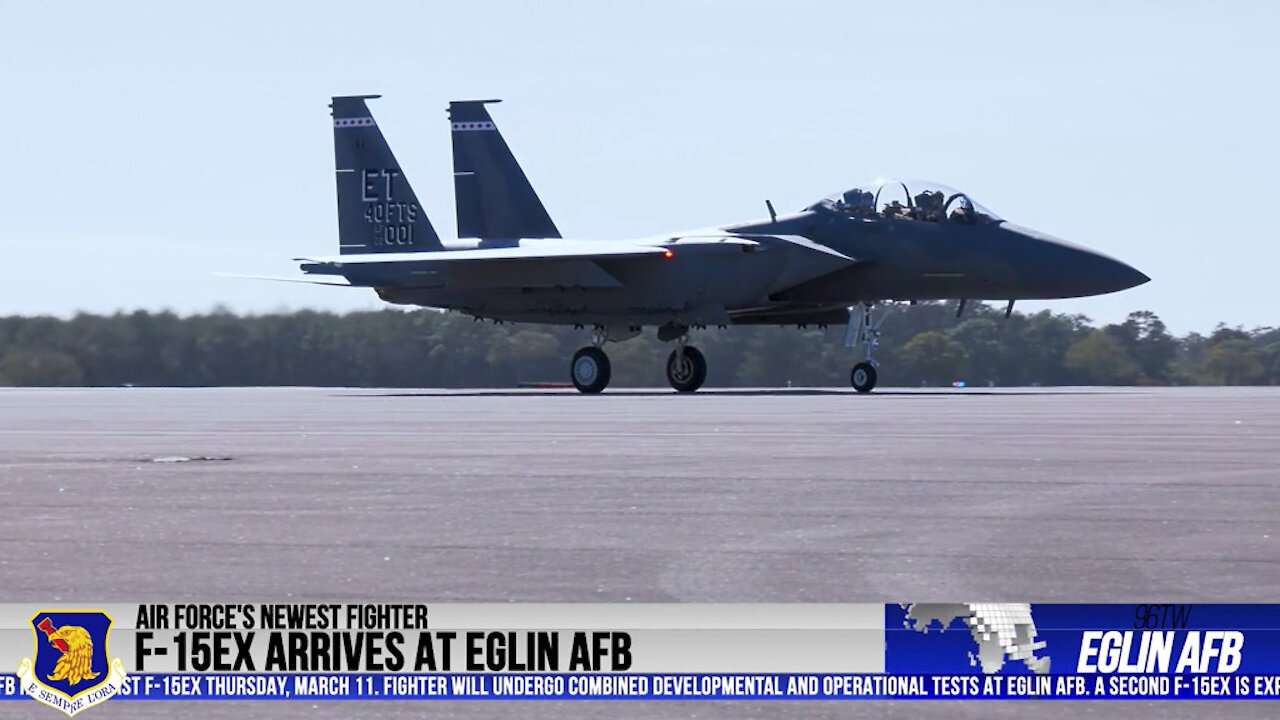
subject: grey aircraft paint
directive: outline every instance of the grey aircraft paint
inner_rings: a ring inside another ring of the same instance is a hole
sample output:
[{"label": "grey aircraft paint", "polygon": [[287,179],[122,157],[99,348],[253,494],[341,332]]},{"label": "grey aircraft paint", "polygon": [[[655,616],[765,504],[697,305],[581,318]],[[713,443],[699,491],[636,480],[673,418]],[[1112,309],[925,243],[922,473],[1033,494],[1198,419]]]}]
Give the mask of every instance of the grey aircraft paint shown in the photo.
[{"label": "grey aircraft paint", "polygon": [[367,107],[365,96],[333,98],[341,256],[302,262],[305,273],[343,277],[352,285],[372,288],[387,302],[453,309],[486,319],[595,327],[595,342],[575,355],[570,378],[582,392],[600,392],[609,379],[608,357],[599,348],[607,341],[629,339],[646,326],[657,326],[660,339],[679,341],[668,362],[668,378],[679,391],[696,390],[705,376],[705,359],[687,344],[688,329],[711,325],[754,324],[792,325],[850,323],[849,343],[860,342],[867,354],[850,375],[854,386],[865,393],[875,385],[875,361],[870,357],[879,333],[870,309],[881,301],[1072,298],[1118,291],[1149,281],[1145,275],[1122,262],[1001,219],[963,194],[934,184],[890,182],[837,194],[794,214],[691,232],[678,232],[628,243],[559,240],[559,233],[492,120],[482,100],[450,104],[459,235],[479,240],[441,244]]},{"label": "grey aircraft paint", "polygon": [[449,107],[453,152],[453,162],[458,234],[459,238],[479,238],[485,240],[507,240],[529,238],[561,238],[560,233],[498,130],[485,106],[498,100],[452,101]]},{"label": "grey aircraft paint", "polygon": [[442,249],[441,242],[381,132],[374,123],[365,101],[378,95],[351,97],[335,97],[331,106],[334,125],[336,179],[339,208],[339,249],[341,254],[356,254],[435,250]]}]

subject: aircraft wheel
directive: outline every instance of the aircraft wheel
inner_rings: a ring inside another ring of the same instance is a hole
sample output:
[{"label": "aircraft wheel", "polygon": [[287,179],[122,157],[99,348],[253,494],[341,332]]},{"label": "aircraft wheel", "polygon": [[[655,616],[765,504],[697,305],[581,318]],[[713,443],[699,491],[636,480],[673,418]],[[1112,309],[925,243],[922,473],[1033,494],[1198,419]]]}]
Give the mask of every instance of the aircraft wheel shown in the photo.
[{"label": "aircraft wheel", "polygon": [[701,352],[692,346],[685,346],[682,351],[679,347],[671,353],[668,359],[666,369],[667,378],[671,386],[679,392],[686,393],[696,392],[706,380],[707,366],[705,358]]},{"label": "aircraft wheel", "polygon": [[589,346],[578,350],[573,357],[571,364],[571,379],[576,389],[582,394],[597,394],[603,391],[608,384],[611,376],[611,365],[608,357],[600,348]]},{"label": "aircraft wheel", "polygon": [[856,391],[863,394],[871,392],[876,385],[877,381],[877,372],[874,366],[868,362],[861,362],[853,366],[851,373],[851,384]]}]

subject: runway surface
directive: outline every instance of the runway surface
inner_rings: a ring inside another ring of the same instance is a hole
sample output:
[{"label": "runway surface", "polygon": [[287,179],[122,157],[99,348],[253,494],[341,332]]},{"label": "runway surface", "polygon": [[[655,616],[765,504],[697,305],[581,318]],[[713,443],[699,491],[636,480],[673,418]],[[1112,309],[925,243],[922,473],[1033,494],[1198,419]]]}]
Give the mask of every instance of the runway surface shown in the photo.
[{"label": "runway surface", "polygon": [[[611,392],[595,398],[568,392],[479,392],[322,389],[60,389],[0,391],[0,602],[122,601],[766,601],[829,602],[993,599],[1019,601],[1278,601],[1280,569],[1280,389],[1040,389],[877,392],[869,397],[834,391]],[[185,705],[114,701],[92,711],[94,717],[241,716],[408,717],[436,711],[484,718],[502,710],[523,716],[806,717],[948,717],[1275,716],[1275,704],[1144,704],[720,703],[451,705],[334,703],[315,707],[296,703]]]}]

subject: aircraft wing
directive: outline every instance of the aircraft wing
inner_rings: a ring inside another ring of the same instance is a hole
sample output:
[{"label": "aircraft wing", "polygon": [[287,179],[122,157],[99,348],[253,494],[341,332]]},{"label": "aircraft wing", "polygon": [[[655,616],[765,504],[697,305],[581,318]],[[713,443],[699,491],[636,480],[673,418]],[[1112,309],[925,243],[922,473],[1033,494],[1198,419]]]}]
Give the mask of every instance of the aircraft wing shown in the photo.
[{"label": "aircraft wing", "polygon": [[774,308],[753,308],[731,311],[729,314],[734,324],[750,325],[755,324],[766,324],[779,325],[783,324],[808,325],[843,325],[848,321],[849,311],[845,306],[782,306]]},{"label": "aircraft wing", "polygon": [[526,239],[515,245],[421,252],[384,252],[296,258],[305,274],[327,276],[344,276],[351,285],[427,287],[442,284],[473,289],[527,287],[575,287],[618,288],[623,284],[611,271],[617,262],[654,262],[689,254],[703,257],[787,249],[772,290],[778,291],[859,262],[855,259],[802,237],[782,235],[744,235],[722,233],[667,236],[632,242],[547,239]]},{"label": "aircraft wing", "polygon": [[313,275],[343,276],[354,286],[432,287],[445,283],[453,287],[476,289],[581,287],[602,288],[621,288],[623,283],[601,264],[607,260],[627,262],[661,262],[681,250],[654,244],[593,241],[566,241],[555,240],[527,240],[518,245],[482,248],[403,253],[350,254],[326,257],[296,258],[303,272]]},{"label": "aircraft wing", "polygon": [[671,256],[671,248],[658,245],[584,241],[565,242],[540,242],[514,246],[428,252],[357,254],[310,258],[294,258],[299,262],[336,267],[367,264],[405,263],[421,264],[508,260],[604,259],[610,257],[639,256]]},{"label": "aircraft wing", "polygon": [[299,283],[343,287],[358,287],[342,279],[334,278],[330,279],[256,275],[234,273],[214,272],[213,275],[218,277]]}]

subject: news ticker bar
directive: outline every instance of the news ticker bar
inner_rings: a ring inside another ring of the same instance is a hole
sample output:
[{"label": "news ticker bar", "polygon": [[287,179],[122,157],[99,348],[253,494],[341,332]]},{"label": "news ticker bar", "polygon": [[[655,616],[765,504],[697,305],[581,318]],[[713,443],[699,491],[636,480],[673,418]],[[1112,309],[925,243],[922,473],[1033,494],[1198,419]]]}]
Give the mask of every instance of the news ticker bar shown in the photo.
[{"label": "news ticker bar", "polygon": [[[232,674],[130,674],[113,700],[584,700],[934,700],[979,699],[1002,700],[1280,700],[1280,675],[1207,676],[1203,675],[898,675],[783,673],[778,674],[600,673],[443,673],[421,674],[388,673]],[[0,700],[27,700],[15,675],[0,675]]]},{"label": "news ticker bar", "polygon": [[[0,670],[6,698],[46,692],[48,702],[67,708],[112,697],[324,698],[373,697],[527,698],[700,697],[793,698],[834,697],[1272,698],[1280,668],[1280,604],[1046,604],[1006,603],[798,604],[579,604],[239,603],[0,605]],[[93,658],[70,676],[61,663],[72,657]]]}]

